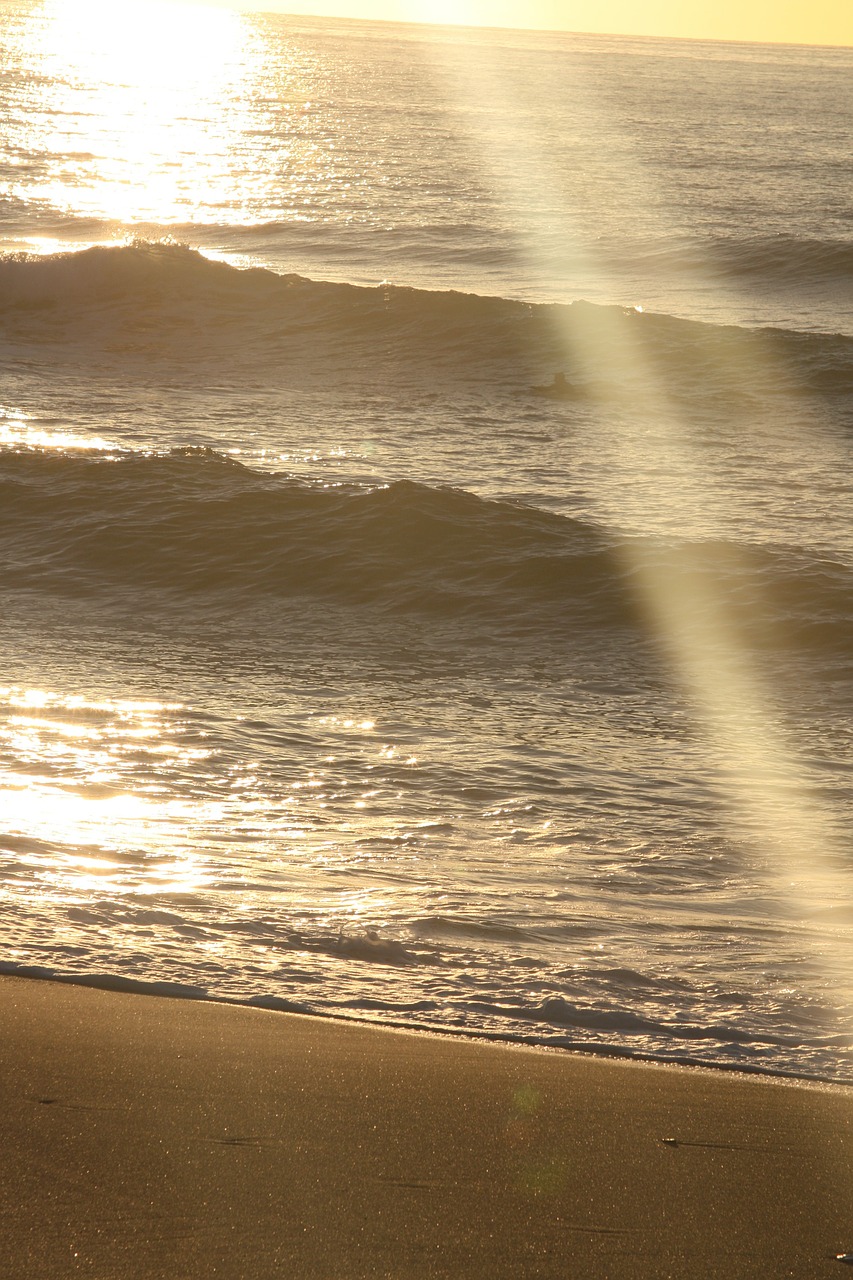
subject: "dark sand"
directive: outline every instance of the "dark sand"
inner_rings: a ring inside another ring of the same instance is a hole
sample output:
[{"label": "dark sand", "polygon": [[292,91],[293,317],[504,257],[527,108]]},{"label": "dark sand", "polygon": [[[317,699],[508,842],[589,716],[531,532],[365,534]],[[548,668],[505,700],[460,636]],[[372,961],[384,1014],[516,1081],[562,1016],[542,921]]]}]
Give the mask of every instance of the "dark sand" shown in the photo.
[{"label": "dark sand", "polygon": [[270,1012],[3,977],[0,981],[0,1191],[0,1277],[9,1280],[72,1277],[176,1279],[390,1277],[827,1277],[853,1274],[835,1255],[853,1247],[853,1092],[708,1071],[653,1066],[405,1033]]}]

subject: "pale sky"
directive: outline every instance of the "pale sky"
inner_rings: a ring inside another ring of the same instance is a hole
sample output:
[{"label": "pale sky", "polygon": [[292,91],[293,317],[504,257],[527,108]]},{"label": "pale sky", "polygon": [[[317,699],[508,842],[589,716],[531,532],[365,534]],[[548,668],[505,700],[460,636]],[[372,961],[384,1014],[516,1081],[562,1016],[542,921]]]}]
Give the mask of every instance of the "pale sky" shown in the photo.
[{"label": "pale sky", "polygon": [[239,8],[318,15],[398,21],[435,22],[557,30],[684,37],[688,38],[841,45],[853,46],[853,0],[223,0]]}]

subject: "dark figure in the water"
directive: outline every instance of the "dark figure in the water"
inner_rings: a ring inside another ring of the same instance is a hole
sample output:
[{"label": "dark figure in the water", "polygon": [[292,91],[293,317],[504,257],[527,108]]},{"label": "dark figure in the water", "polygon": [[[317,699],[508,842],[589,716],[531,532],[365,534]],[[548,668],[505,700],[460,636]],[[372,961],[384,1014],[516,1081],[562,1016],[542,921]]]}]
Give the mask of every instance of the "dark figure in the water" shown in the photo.
[{"label": "dark figure in the water", "polygon": [[573,388],[566,378],[564,372],[556,372],[552,384],[533,386],[532,391],[536,395],[554,399],[569,399],[573,394]]}]

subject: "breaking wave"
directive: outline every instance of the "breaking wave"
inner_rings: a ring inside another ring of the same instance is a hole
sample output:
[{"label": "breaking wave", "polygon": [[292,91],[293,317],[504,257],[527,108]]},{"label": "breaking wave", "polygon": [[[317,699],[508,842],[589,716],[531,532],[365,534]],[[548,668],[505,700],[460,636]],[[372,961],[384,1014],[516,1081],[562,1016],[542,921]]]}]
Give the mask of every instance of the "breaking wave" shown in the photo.
[{"label": "breaking wave", "polygon": [[[16,254],[0,260],[0,330],[12,344],[73,346],[82,358],[179,362],[190,367],[206,362],[270,371],[298,382],[335,379],[337,384],[369,374],[398,380],[414,373],[514,385],[520,392],[535,373],[568,366],[588,391],[593,383],[630,385],[640,369],[650,370],[674,394],[718,394],[735,389],[758,400],[798,391],[834,396],[853,392],[853,337],[718,325],[579,301],[569,305],[538,304],[450,291],[430,291],[384,284],[372,287],[312,280],[259,268],[241,270],[173,242],[140,242],[39,258]],[[830,259],[853,252],[842,245],[812,249]]]}]

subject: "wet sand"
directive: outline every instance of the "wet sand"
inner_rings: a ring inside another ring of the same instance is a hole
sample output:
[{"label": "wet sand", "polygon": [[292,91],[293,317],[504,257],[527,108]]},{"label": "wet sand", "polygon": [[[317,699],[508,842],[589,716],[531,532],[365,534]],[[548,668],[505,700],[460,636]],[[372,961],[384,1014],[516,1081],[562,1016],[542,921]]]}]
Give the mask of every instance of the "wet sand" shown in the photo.
[{"label": "wet sand", "polygon": [[0,981],[0,1275],[16,1280],[80,1277],[141,1280],[404,1277],[828,1277],[853,1273],[835,1256],[853,1247],[853,1091],[694,1069],[655,1066],[394,1031],[240,1007],[109,992],[43,981],[3,977]]}]

